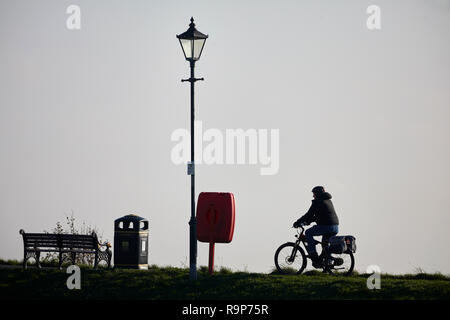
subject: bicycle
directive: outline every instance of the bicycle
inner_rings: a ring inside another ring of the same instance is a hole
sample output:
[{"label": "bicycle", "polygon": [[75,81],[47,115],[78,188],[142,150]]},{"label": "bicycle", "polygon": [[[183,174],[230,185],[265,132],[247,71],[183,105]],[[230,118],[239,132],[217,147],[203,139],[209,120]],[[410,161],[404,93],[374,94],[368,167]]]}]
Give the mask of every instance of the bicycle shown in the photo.
[{"label": "bicycle", "polygon": [[[304,234],[304,225],[302,224],[297,229],[296,241],[284,243],[276,250],[275,257],[275,265],[279,273],[284,274],[292,274],[293,271],[297,274],[301,274],[307,266],[307,258],[311,259],[305,252],[301,246],[302,243],[306,249],[306,237]],[[355,261],[353,253],[350,251],[340,254],[331,253],[328,249],[329,245],[328,241],[321,242],[321,241],[314,240],[316,244],[321,244],[322,250],[319,256],[319,258],[322,264],[323,273],[349,275],[353,272]]]}]

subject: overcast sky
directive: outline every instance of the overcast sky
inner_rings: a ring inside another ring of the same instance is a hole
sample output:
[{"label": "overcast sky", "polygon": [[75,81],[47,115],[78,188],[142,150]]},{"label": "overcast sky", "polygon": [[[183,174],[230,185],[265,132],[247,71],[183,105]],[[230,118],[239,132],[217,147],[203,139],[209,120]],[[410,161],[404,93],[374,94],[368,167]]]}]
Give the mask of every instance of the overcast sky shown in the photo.
[{"label": "overcast sky", "polygon": [[[216,245],[216,264],[239,270],[267,272],[273,268],[273,253],[281,243],[294,240],[291,224],[309,208],[312,186],[323,185],[331,193],[341,223],[340,234],[352,234],[357,238],[356,269],[364,272],[369,265],[378,265],[382,272],[408,273],[419,267],[428,272],[450,273],[449,227],[450,139],[450,1],[193,1],[55,1],[0,0],[0,259],[22,259],[23,245],[18,231],[37,232],[51,229],[73,211],[76,220],[97,227],[106,239],[113,241],[113,220],[130,212],[150,219],[149,264],[188,266],[190,198],[190,181],[184,165],[175,165],[171,159],[171,134],[178,128],[189,128],[189,84],[179,82],[190,73],[175,35],[185,31],[192,15],[200,31],[209,35],[200,61],[196,65],[196,75],[206,80],[196,83],[196,116],[205,129],[279,129],[279,174],[260,175],[260,165],[199,165],[196,171],[197,191],[233,191],[236,201],[236,226],[233,243]],[[81,30],[66,29],[67,7],[73,3],[81,8]],[[378,5],[381,10],[381,30],[367,30],[367,6]],[[208,244],[199,243],[198,264],[208,265]]]}]

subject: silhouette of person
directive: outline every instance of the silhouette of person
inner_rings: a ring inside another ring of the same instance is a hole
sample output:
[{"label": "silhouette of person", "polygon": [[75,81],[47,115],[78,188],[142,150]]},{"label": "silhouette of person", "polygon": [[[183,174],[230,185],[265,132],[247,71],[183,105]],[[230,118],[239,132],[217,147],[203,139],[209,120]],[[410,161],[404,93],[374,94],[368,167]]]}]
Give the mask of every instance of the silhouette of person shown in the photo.
[{"label": "silhouette of person", "polygon": [[306,237],[308,254],[312,261],[315,268],[321,268],[322,264],[316,250],[316,246],[313,237],[322,235],[322,241],[325,241],[338,233],[338,229],[339,221],[337,216],[331,199],[332,197],[330,193],[326,192],[323,186],[317,186],[312,189],[313,197],[312,204],[308,211],[293,224],[293,227],[298,228],[301,224],[308,225],[315,221],[316,224],[305,231],[305,235]]}]

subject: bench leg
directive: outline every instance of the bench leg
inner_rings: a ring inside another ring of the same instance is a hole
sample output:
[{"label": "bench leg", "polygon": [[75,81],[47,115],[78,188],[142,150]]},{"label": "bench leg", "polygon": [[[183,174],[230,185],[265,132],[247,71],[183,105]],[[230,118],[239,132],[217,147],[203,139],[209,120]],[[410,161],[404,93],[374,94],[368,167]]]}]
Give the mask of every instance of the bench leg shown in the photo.
[{"label": "bench leg", "polygon": [[26,251],[24,255],[23,268],[23,269],[27,269],[27,262],[30,258],[34,258],[36,260],[36,264],[39,268],[39,256],[40,252],[38,251]]},{"label": "bench leg", "polygon": [[107,263],[107,267],[110,268],[111,262],[112,253],[110,249],[108,247],[108,249],[104,251],[98,250],[96,253],[95,262],[95,266],[94,266],[96,269],[100,261],[104,261]]},{"label": "bench leg", "polygon": [[107,265],[109,269],[111,266],[112,252],[109,248],[106,250],[108,258],[107,264],[108,262],[108,265]]},{"label": "bench leg", "polygon": [[40,262],[40,251],[37,251],[35,254],[36,265],[38,269],[41,269],[42,268]]},{"label": "bench leg", "polygon": [[97,269],[98,267],[99,258],[98,251],[95,252],[94,263],[94,269]]},{"label": "bench leg", "polygon": [[72,252],[71,255],[71,260],[73,265],[77,264],[76,263],[76,253]]},{"label": "bench leg", "polygon": [[63,254],[61,251],[59,254],[59,265],[58,267],[60,271],[62,268],[63,258]]},{"label": "bench leg", "polygon": [[23,266],[23,270],[26,270],[27,268],[27,262],[28,260],[27,253],[28,252],[24,251]]}]

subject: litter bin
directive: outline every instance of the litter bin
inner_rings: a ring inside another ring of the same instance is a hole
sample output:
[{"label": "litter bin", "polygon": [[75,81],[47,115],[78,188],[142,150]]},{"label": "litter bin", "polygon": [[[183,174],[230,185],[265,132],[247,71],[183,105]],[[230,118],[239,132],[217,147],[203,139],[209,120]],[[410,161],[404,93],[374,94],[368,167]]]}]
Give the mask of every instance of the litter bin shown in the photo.
[{"label": "litter bin", "polygon": [[148,269],[148,229],[149,225],[147,219],[132,214],[116,219],[114,225],[114,267],[117,268],[144,269]]}]

